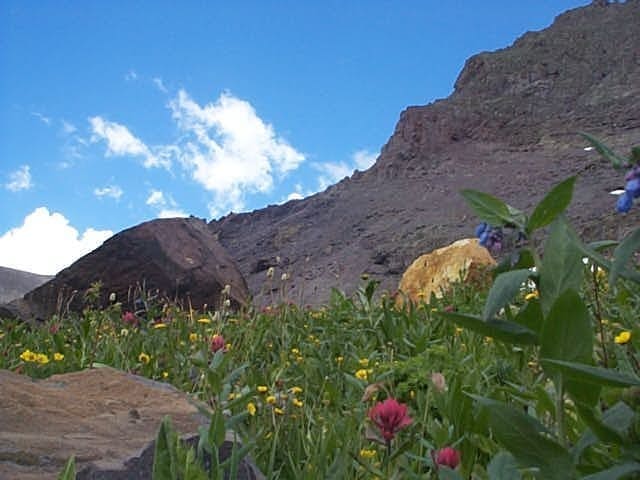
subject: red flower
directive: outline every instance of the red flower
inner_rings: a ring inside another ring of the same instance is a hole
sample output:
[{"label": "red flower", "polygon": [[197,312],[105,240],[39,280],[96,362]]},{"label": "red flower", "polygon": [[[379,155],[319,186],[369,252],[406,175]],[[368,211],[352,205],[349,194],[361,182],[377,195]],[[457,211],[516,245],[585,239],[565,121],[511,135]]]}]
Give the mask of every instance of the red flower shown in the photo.
[{"label": "red flower", "polygon": [[215,334],[211,339],[211,351],[215,353],[216,352],[220,350],[224,350],[225,346],[225,342],[223,337],[219,334]]},{"label": "red flower", "polygon": [[445,447],[436,451],[434,456],[436,464],[440,466],[446,466],[452,469],[454,469],[459,465],[460,461],[460,452],[455,449],[451,447]]},{"label": "red flower", "polygon": [[404,428],[412,423],[412,419],[407,415],[407,406],[398,402],[392,398],[378,403],[368,411],[368,415],[371,420],[380,430],[382,436],[386,442],[390,442],[398,431]]},{"label": "red flower", "polygon": [[135,314],[130,311],[126,311],[122,316],[122,319],[123,323],[133,325],[137,325],[138,321],[137,316],[136,318]]}]

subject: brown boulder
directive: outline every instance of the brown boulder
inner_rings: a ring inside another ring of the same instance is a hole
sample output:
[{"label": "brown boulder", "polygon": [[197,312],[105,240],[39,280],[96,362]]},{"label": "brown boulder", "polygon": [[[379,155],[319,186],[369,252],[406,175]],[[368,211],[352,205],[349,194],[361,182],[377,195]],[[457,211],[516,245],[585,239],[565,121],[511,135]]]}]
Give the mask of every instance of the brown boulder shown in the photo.
[{"label": "brown boulder", "polygon": [[424,302],[429,303],[432,294],[439,298],[447,291],[451,283],[458,281],[474,281],[480,279],[488,267],[497,264],[486,248],[480,246],[477,239],[462,239],[442,248],[437,249],[416,259],[408,268],[402,276],[399,286],[398,304],[402,304],[404,297],[415,303]]},{"label": "brown boulder", "polygon": [[[208,425],[208,420],[187,396],[169,385],[122,372],[108,367],[52,376],[46,380],[34,381],[27,377],[5,370],[0,371],[0,478],[16,480],[38,480],[55,479],[70,456],[75,454],[78,479],[149,479],[153,460],[153,442],[164,415],[170,416],[172,424],[178,432],[195,434],[199,425]],[[240,464],[241,478],[258,479],[263,477],[247,458]],[[222,445],[221,456],[230,454],[231,440]]]},{"label": "brown boulder", "polygon": [[160,300],[179,301],[183,306],[204,309],[206,305],[216,307],[220,305],[224,285],[230,285],[229,299],[237,306],[245,303],[249,295],[245,280],[233,261],[203,220],[192,217],[153,220],[125,230],[108,239],[104,244],[60,272],[51,280],[8,305],[22,319],[48,319],[54,314],[67,313],[67,310],[78,312],[84,308],[86,292],[94,282],[102,282],[97,306],[102,307],[108,305],[110,293],[114,293],[125,309],[134,309],[134,300],[140,296],[143,289],[148,297],[153,295]]}]

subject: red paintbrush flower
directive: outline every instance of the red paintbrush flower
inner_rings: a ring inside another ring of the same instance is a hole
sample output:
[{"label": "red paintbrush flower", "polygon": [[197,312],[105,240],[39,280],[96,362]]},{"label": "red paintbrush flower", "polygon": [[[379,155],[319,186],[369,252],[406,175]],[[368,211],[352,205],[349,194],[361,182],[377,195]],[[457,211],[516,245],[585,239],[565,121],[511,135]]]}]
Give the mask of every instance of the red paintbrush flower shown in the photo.
[{"label": "red paintbrush flower", "polygon": [[384,440],[388,443],[394,438],[396,433],[412,423],[412,419],[407,415],[407,406],[398,402],[394,398],[390,398],[377,404],[369,410],[368,415],[370,419],[379,429]]}]

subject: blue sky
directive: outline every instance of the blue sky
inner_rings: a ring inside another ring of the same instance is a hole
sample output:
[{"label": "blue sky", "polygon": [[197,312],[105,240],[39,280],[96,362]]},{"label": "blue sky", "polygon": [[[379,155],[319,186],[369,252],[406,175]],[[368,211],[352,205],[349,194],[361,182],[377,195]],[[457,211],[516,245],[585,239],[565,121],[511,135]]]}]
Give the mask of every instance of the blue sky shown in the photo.
[{"label": "blue sky", "polygon": [[4,0],[0,14],[0,265],[52,275],[120,230],[154,218],[189,214],[210,219],[232,212],[248,211],[317,192],[357,170],[368,168],[392,133],[401,111],[409,105],[422,105],[449,95],[466,58],[476,53],[507,47],[525,31],[545,29],[562,11],[590,3],[586,0],[486,1],[262,1],[240,2],[169,1],[107,2]]}]

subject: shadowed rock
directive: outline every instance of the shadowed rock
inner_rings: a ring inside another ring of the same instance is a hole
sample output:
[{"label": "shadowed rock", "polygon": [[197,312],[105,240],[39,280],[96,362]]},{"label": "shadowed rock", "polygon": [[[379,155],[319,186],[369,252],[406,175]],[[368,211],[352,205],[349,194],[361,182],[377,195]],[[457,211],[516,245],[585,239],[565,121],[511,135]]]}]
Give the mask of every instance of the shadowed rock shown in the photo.
[{"label": "shadowed rock", "polygon": [[85,294],[93,282],[102,282],[98,304],[102,307],[108,304],[109,294],[114,293],[125,309],[134,309],[134,301],[144,291],[146,295],[178,302],[185,306],[203,310],[205,306],[218,307],[222,299],[221,292],[227,284],[231,287],[229,297],[235,305],[244,304],[249,297],[245,280],[233,261],[203,220],[191,217],[153,220],[125,230],[110,238],[101,246],[60,272],[51,280],[8,305],[8,309],[21,318],[43,320],[54,314],[81,311],[85,304]]},{"label": "shadowed rock", "polygon": [[5,267],[0,267],[0,303],[8,302],[21,297],[26,293],[41,285],[52,278],[52,276],[42,275],[32,273]]},{"label": "shadowed rock", "polygon": [[[200,425],[208,425],[208,420],[188,398],[170,385],[129,374],[107,367],[53,376],[45,380],[33,381],[28,377],[0,369],[0,478],[16,480],[54,480],[70,456],[75,454],[78,480],[150,480],[153,462],[153,441],[164,416],[168,414],[175,429],[182,434],[194,434]],[[241,463],[238,478],[250,480],[265,478],[249,459],[245,458]],[[232,442],[229,436],[221,448],[220,457],[224,460],[230,455]]]}]

